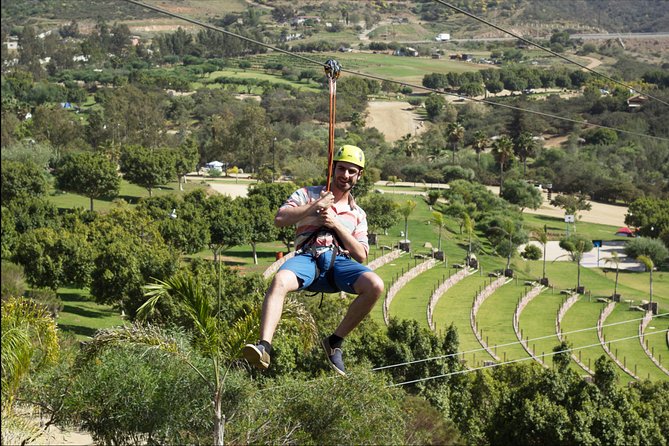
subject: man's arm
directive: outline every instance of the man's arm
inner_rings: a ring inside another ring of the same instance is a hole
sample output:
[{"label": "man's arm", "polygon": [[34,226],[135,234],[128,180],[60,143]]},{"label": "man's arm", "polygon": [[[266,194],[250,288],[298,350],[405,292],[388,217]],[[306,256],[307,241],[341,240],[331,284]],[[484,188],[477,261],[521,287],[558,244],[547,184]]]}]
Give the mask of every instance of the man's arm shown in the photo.
[{"label": "man's arm", "polygon": [[274,222],[277,227],[284,227],[296,224],[305,217],[315,215],[329,208],[334,203],[334,195],[330,192],[322,191],[320,199],[298,206],[284,206],[277,211]]},{"label": "man's arm", "polygon": [[332,212],[322,212],[321,214],[323,225],[334,230],[345,248],[354,259],[360,263],[366,262],[367,258],[367,250],[364,245],[357,240],[336,218]]}]

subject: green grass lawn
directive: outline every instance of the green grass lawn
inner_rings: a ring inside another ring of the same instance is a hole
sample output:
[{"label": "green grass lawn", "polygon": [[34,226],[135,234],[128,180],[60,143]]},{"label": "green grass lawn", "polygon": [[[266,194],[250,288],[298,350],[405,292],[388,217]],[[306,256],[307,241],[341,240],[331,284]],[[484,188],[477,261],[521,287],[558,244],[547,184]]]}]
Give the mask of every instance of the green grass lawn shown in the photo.
[{"label": "green grass lawn", "polygon": [[452,274],[454,270],[449,270],[443,262],[438,262],[435,266],[419,275],[404,286],[398,293],[391,304],[389,311],[390,316],[404,319],[417,320],[422,327],[429,328],[427,317],[427,310],[430,297],[437,285],[439,283]]},{"label": "green grass lawn", "polygon": [[[57,191],[52,191],[48,198],[57,208],[66,209],[71,209],[82,208],[87,210],[90,209],[90,202],[89,198],[79,195]],[[148,190],[139,186],[130,183],[122,179],[118,198],[123,200],[132,205],[136,204],[141,198],[148,198],[149,194]],[[184,184],[184,192],[180,192],[178,182],[174,181],[153,189],[152,194],[156,196],[185,193],[200,188],[209,188],[203,181],[193,182],[190,181]],[[109,199],[105,200],[94,199],[93,204],[95,211],[106,211],[110,209],[114,206],[113,200]]]},{"label": "green grass lawn", "polygon": [[519,343],[513,328],[513,315],[519,299],[531,289],[520,282],[514,280],[497,289],[480,307],[477,317],[477,323],[479,327],[485,327],[484,339],[496,355],[503,361],[525,358],[529,356]]},{"label": "green grass lawn", "polygon": [[[528,340],[528,346],[535,355],[539,356],[552,353],[553,349],[560,343],[555,331],[555,320],[557,312],[564,300],[563,296],[545,291],[539,295],[528,304],[520,315],[519,326],[523,339]],[[552,357],[548,356],[544,358],[545,365],[552,366]]]},{"label": "green grass lawn", "polygon": [[58,291],[58,296],[63,303],[63,309],[59,314],[57,321],[58,328],[64,333],[72,335],[77,339],[84,340],[91,338],[98,329],[121,325],[125,323],[119,312],[106,305],[101,305],[94,302],[87,292],[78,289],[68,288],[60,288]]},{"label": "green grass lawn", "polygon": [[[596,328],[599,315],[605,305],[603,303],[582,297],[569,309],[562,320],[562,325],[563,339],[569,343],[572,348],[599,344],[599,340]],[[600,345],[595,347],[579,349],[573,352],[576,357],[590,370],[594,372],[595,361],[602,355],[606,353]],[[617,368],[616,371],[619,378],[621,378],[625,375],[623,371]],[[588,373],[579,367],[577,371],[581,374]]]},{"label": "green grass lawn", "polygon": [[471,328],[470,321],[470,313],[473,300],[478,290],[489,283],[489,278],[476,273],[462,280],[449,289],[440,299],[435,308],[433,316],[437,332],[445,333],[447,328],[453,323],[458,330],[460,345],[460,352],[465,352],[460,358],[465,360],[468,367],[477,367],[482,366],[484,361],[493,359],[481,346]]},{"label": "green grass lawn", "polygon": [[[603,330],[606,342],[610,343],[609,348],[613,355],[619,359],[627,368],[641,379],[661,380],[665,380],[669,379],[650,359],[646,354],[641,345],[638,337],[638,333],[639,321],[628,323],[613,325],[608,325],[615,323],[638,319],[643,316],[642,312],[634,311],[630,311],[628,305],[624,304],[617,304],[614,310],[605,321],[605,326]],[[626,338],[632,338],[627,340],[617,341]],[[665,352],[669,351],[665,347]]]}]

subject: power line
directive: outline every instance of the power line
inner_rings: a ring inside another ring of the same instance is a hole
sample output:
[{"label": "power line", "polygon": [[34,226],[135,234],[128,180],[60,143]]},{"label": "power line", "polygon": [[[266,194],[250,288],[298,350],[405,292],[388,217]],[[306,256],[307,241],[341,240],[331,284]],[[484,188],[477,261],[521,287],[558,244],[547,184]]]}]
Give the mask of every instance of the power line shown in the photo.
[{"label": "power line", "polygon": [[[325,67],[324,63],[300,54],[281,49],[233,32],[178,14],[150,5],[134,0],[121,0],[123,1],[155,11],[196,25],[232,36],[253,44],[309,62],[320,66]],[[587,126],[612,130],[621,133],[664,141],[669,141],[669,138],[665,138],[617,128],[589,122],[586,120],[581,120],[569,118],[538,111],[481,99],[467,97],[463,98],[467,100],[483,103],[490,105],[529,113],[582,125]],[[437,94],[454,96],[460,98],[458,94],[443,92],[422,86],[349,70],[341,68],[341,71],[362,77],[391,83],[432,92]]]},{"label": "power line", "polygon": [[522,41],[538,48],[566,61],[576,65],[594,74],[626,88],[629,90],[645,95],[665,105],[669,105],[667,102],[645,92],[643,92],[611,77],[592,69],[587,66],[582,64],[541,45],[497,25],[442,0],[433,0],[436,2],[476,20],[514,37]]},{"label": "power line", "polygon": [[[450,357],[454,357],[486,350],[484,347],[475,349],[443,355],[411,361],[372,368],[373,371],[377,371],[389,369],[397,367],[435,360],[445,359]],[[506,344],[496,345],[497,348],[511,346],[519,344],[523,342],[530,342],[552,338],[557,336],[557,334],[553,334],[520,341],[511,342]],[[602,328],[614,326],[643,320],[645,318],[639,318],[607,324],[602,325]],[[592,327],[584,328],[566,332],[561,332],[560,335],[567,335],[596,329],[599,327],[596,326]],[[654,315],[653,318],[663,317],[669,315],[669,313],[662,313],[664,314]]]},{"label": "power line", "polygon": [[[534,357],[526,357],[502,362],[470,369],[466,369],[428,377],[387,385],[389,387],[394,387],[441,378],[469,373],[477,371],[525,361],[534,360]],[[570,348],[543,354],[536,356],[540,358],[552,356],[562,353],[568,353],[594,347],[601,347],[602,343],[597,343],[584,346]],[[666,333],[669,329],[654,332],[636,335],[612,340],[606,340],[607,344],[625,341],[638,338],[642,336],[647,336],[662,333]]]}]

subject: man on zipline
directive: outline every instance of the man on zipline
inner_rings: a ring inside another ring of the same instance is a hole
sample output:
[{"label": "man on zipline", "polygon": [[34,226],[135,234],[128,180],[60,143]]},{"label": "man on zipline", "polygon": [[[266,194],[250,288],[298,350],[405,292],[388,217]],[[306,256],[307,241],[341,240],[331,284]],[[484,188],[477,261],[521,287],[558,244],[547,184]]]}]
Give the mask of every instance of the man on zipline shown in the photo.
[{"label": "man on zipline", "polygon": [[384,284],[381,278],[370,269],[362,264],[367,258],[369,247],[368,243],[366,213],[355,203],[351,191],[361,177],[365,164],[365,155],[359,147],[344,144],[333,156],[334,165],[330,191],[324,186],[310,186],[295,191],[278,211],[274,222],[279,228],[296,224],[296,255],[284,263],[275,276],[265,296],[261,316],[260,339],[257,345],[247,344],[243,350],[244,358],[253,366],[264,369],[269,367],[272,348],[271,343],[281,316],[285,297],[289,292],[307,289],[311,291],[331,293],[341,291],[358,295],[350,305],[345,316],[332,335],[323,339],[322,344],[331,367],[341,375],[346,376],[341,347],[344,339],[369,313],[384,290]]}]

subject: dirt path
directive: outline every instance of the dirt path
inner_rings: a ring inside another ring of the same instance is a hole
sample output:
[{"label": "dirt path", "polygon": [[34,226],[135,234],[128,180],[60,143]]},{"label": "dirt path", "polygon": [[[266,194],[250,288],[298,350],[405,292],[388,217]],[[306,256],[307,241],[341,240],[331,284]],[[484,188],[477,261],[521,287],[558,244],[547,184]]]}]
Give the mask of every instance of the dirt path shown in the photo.
[{"label": "dirt path", "polygon": [[[628,208],[625,206],[618,206],[594,202],[590,202],[592,207],[591,211],[582,211],[579,213],[580,221],[594,223],[623,227],[621,226],[625,226],[624,218]],[[546,215],[552,217],[563,218],[565,214],[564,210],[551,205],[547,198],[547,193],[542,192],[543,203],[537,210],[527,209],[524,210],[525,213],[532,214]],[[487,186],[487,188],[497,195],[499,194],[499,186]]]},{"label": "dirt path", "polygon": [[423,122],[413,110],[409,103],[401,101],[373,101],[369,103],[366,127],[376,127],[384,136],[387,141],[392,142],[396,141],[408,134],[415,135],[423,132],[426,128]]}]

